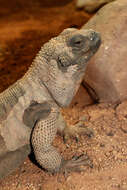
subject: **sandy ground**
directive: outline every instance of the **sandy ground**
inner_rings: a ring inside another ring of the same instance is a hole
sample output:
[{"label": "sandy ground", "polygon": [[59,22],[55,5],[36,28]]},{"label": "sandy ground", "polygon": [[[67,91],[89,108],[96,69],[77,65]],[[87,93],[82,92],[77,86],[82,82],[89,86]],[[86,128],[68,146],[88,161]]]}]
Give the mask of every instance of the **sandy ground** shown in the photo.
[{"label": "sandy ground", "polygon": [[[0,190],[127,190],[127,147],[126,149],[127,141],[127,102],[124,102],[120,105],[115,106],[104,104],[97,104],[84,107],[84,100],[79,97],[84,95],[79,93],[75,100],[76,103],[71,105],[70,107],[62,111],[65,118],[68,124],[75,124],[83,122],[81,128],[90,128],[94,134],[90,137],[86,135],[80,136],[78,142],[73,137],[67,140],[66,145],[63,141],[62,137],[57,136],[54,142],[55,148],[56,146],[66,160],[75,155],[79,155],[85,153],[89,156],[93,164],[92,168],[87,166],[82,168],[86,171],[79,173],[72,172],[65,177],[65,176],[61,174],[51,175],[40,169],[33,161],[31,157],[26,159],[26,161],[14,172],[9,176],[0,181]],[[91,16],[81,11],[75,10],[75,1],[65,0],[58,1],[56,0],[35,0],[28,1],[22,0],[17,1],[15,0],[10,1],[6,0],[1,2],[0,13],[0,93],[11,84],[21,77],[25,72],[43,43],[60,33],[64,28],[71,27],[81,27]]]}]

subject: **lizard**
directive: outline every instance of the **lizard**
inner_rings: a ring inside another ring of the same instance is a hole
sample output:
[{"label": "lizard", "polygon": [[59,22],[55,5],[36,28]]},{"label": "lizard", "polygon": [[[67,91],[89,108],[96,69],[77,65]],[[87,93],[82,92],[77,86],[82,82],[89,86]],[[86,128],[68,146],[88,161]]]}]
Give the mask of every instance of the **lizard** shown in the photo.
[{"label": "lizard", "polygon": [[61,114],[60,109],[68,106],[77,92],[84,75],[89,60],[97,51],[101,43],[101,38],[99,33],[92,30],[77,29],[73,28],[64,29],[58,36],[53,38],[43,45],[30,67],[23,77],[17,81],[7,89],[0,94],[0,178],[1,178],[7,175],[20,165],[23,159],[25,159],[32,149],[36,159],[40,166],[48,171],[53,173],[56,172],[68,170],[77,170],[85,161],[84,155],[76,159],[72,158],[72,160],[64,160],[57,150],[51,145],[56,135],[57,131],[61,133],[67,132],[67,127]]}]

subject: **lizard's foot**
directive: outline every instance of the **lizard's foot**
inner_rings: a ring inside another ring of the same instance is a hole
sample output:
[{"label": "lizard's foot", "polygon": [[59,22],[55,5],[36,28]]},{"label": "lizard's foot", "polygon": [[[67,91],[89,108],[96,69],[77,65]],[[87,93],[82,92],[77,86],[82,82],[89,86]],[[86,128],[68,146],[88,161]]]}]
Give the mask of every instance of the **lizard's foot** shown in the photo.
[{"label": "lizard's foot", "polygon": [[63,137],[64,135],[64,142],[65,142],[71,137],[75,138],[76,140],[77,141],[78,141],[80,136],[83,135],[87,135],[88,137],[92,137],[94,134],[93,129],[91,128],[86,127],[83,122],[80,122],[75,125],[69,125],[69,126],[67,125],[64,130]]},{"label": "lizard's foot", "polygon": [[93,166],[92,162],[89,157],[85,154],[83,154],[85,155],[75,156],[70,160],[63,160],[61,166],[60,172],[64,173],[66,177],[66,175],[67,173],[72,171],[77,172],[85,171],[86,170],[82,167],[84,166],[88,166],[92,168]]}]

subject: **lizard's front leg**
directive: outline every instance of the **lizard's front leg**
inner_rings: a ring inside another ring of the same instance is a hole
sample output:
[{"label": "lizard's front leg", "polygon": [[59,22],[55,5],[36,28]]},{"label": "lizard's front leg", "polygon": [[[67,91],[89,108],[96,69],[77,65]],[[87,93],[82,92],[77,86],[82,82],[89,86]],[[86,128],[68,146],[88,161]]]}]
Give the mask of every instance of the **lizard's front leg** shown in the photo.
[{"label": "lizard's front leg", "polygon": [[44,168],[49,171],[54,172],[62,171],[62,172],[74,170],[72,171],[80,171],[80,166],[82,165],[86,165],[86,160],[88,160],[88,156],[87,158],[86,155],[84,155],[80,157],[76,157],[71,160],[66,160],[66,162],[52,145],[52,142],[57,132],[57,121],[59,113],[57,110],[58,109],[52,109],[52,110],[47,118],[39,121],[37,122],[33,131],[31,141],[32,139],[32,144],[34,151],[35,156],[39,164]]},{"label": "lizard's front leg", "polygon": [[52,108],[51,112],[48,117],[37,122],[35,126],[33,131],[31,140],[34,151],[35,156],[38,162],[41,166],[49,171],[53,172],[57,172],[58,171],[61,164],[61,161],[62,159],[60,155],[55,148],[55,147],[52,146],[52,142],[55,137],[57,130],[56,124],[58,116],[58,112],[57,109],[53,108],[55,109]]}]

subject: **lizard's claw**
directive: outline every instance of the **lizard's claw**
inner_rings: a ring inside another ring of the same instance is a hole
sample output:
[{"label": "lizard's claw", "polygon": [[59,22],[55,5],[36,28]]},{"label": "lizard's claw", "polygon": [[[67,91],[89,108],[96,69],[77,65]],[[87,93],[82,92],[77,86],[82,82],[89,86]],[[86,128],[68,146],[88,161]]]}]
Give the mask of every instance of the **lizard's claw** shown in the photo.
[{"label": "lizard's claw", "polygon": [[67,173],[71,171],[79,172],[84,171],[86,170],[81,166],[88,166],[92,168],[93,166],[92,162],[86,154],[84,156],[84,154],[79,156],[75,156],[70,160],[64,160],[62,163],[61,167],[60,172],[64,173],[66,176],[66,172]]}]

